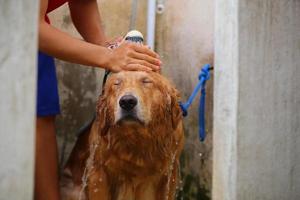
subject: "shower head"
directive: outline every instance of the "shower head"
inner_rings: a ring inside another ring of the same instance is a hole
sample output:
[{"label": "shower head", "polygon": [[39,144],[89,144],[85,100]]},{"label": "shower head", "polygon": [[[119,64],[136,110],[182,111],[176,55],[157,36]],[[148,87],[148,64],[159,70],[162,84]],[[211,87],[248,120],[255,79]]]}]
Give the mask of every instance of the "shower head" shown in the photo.
[{"label": "shower head", "polygon": [[136,30],[131,30],[133,31],[128,32],[126,36],[125,35],[125,40],[128,41],[139,43],[143,43],[144,40],[143,35],[142,33]]}]

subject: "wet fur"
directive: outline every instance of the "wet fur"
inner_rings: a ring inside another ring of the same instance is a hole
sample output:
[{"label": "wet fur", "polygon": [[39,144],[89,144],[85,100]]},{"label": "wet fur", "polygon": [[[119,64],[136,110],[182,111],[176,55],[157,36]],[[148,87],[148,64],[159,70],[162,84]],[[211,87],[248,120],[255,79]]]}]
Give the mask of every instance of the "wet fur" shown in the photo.
[{"label": "wet fur", "polygon": [[[151,119],[145,126],[138,123],[122,124],[114,124],[114,107],[117,101],[116,90],[113,85],[114,77],[111,77],[108,81],[103,94],[99,98],[97,108],[97,117],[90,130],[80,136],[66,165],[62,182],[62,189],[63,199],[71,200],[78,199],[82,184],[82,178],[87,162],[93,162],[87,169],[89,175],[87,179],[87,186],[83,193],[84,199],[97,200],[173,200],[175,196],[178,179],[179,157],[183,147],[184,140],[181,111],[178,105],[179,96],[177,91],[170,83],[170,82],[158,73],[140,74],[131,74],[136,72],[126,72],[123,78],[134,76],[135,75],[148,76],[154,81],[150,88],[140,89],[141,100],[150,112]],[[137,88],[139,83],[134,81],[130,84],[123,87],[125,88],[118,88],[118,92],[125,90],[129,87]],[[93,159],[89,159],[92,148],[96,149]]]}]

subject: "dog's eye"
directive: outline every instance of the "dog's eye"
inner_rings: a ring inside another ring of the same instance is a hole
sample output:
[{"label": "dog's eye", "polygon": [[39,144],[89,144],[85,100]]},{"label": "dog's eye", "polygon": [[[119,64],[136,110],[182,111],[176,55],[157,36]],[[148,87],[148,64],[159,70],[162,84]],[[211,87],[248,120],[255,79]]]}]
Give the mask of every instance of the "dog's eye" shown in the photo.
[{"label": "dog's eye", "polygon": [[121,84],[121,80],[117,79],[114,81],[114,85],[118,86],[119,85]]},{"label": "dog's eye", "polygon": [[142,78],[142,83],[146,84],[151,83],[152,83],[152,80],[148,78],[144,78],[143,80]]}]

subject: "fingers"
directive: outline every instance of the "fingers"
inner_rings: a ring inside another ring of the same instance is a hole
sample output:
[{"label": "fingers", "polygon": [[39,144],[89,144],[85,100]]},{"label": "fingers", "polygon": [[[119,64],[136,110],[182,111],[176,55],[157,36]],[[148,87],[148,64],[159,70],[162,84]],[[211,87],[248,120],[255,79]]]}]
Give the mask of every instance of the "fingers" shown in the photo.
[{"label": "fingers", "polygon": [[136,71],[156,71],[160,70],[161,62],[158,58],[160,56],[154,52],[143,45],[140,45],[129,42],[123,42],[118,48],[113,50],[114,55],[114,59],[112,59],[111,67],[112,66],[119,66],[117,67],[121,70]]},{"label": "fingers", "polygon": [[122,42],[123,38],[124,37],[120,36],[115,38],[114,37],[114,42],[118,43]]},{"label": "fingers", "polygon": [[125,70],[132,71],[144,71],[149,72],[153,71],[152,69],[143,65],[139,64],[130,64],[126,66],[125,69]]},{"label": "fingers", "polygon": [[124,39],[123,38],[122,36],[119,36],[115,37],[111,39],[108,40],[108,42],[113,43],[120,42]]},{"label": "fingers", "polygon": [[158,54],[157,54],[147,47],[147,46],[130,43],[128,47],[132,49],[135,50],[131,52],[130,57],[135,59],[131,62],[138,64],[148,67],[156,71],[160,69],[161,63],[161,61],[157,58],[159,58]]},{"label": "fingers", "polygon": [[157,59],[159,58],[159,55],[153,51],[148,47],[144,45],[134,45],[133,48],[134,50],[140,53],[145,54]]},{"label": "fingers", "polygon": [[154,65],[159,67],[161,65],[161,61],[159,59],[155,58],[152,57],[146,54],[138,53],[139,52],[134,52],[132,56],[133,56],[133,58],[146,61],[147,62]]},{"label": "fingers", "polygon": [[108,46],[106,47],[113,45],[118,45],[121,41],[122,43],[123,37],[119,36],[121,37],[116,37],[112,39],[110,39],[105,42],[105,46]]},{"label": "fingers", "polygon": [[159,71],[160,69],[161,68],[157,65],[151,64],[151,63],[141,59],[142,60],[136,59],[132,59],[130,63],[131,64],[136,64],[149,68],[154,71]]}]

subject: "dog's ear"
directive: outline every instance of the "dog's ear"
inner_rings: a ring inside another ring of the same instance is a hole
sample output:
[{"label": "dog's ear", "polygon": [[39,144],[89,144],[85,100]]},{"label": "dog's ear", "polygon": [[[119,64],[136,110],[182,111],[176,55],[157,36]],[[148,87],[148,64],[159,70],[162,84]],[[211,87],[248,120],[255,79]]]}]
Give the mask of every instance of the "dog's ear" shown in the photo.
[{"label": "dog's ear", "polygon": [[98,101],[97,108],[97,118],[96,118],[98,122],[99,126],[98,128],[99,132],[102,136],[106,135],[108,131],[110,123],[109,116],[108,117],[109,112],[107,104],[107,99],[105,95],[106,94],[101,94]]},{"label": "dog's ear", "polygon": [[171,114],[172,124],[173,129],[176,129],[180,120],[182,120],[182,112],[180,108],[179,103],[180,96],[178,91],[173,87],[169,87],[168,92],[168,103],[170,107],[169,108]]}]

